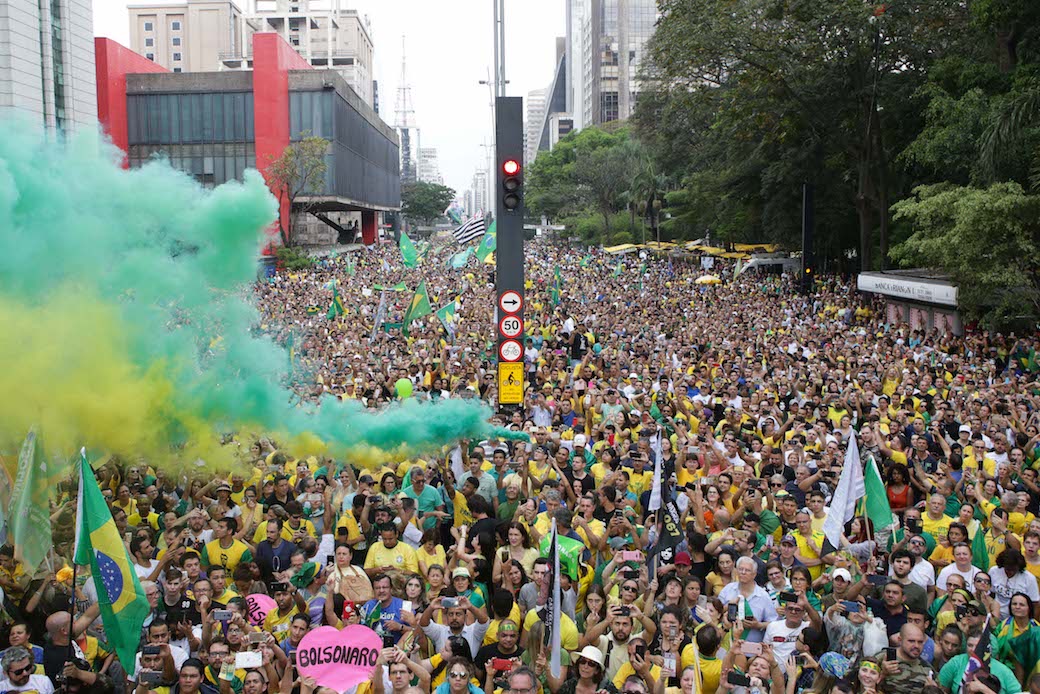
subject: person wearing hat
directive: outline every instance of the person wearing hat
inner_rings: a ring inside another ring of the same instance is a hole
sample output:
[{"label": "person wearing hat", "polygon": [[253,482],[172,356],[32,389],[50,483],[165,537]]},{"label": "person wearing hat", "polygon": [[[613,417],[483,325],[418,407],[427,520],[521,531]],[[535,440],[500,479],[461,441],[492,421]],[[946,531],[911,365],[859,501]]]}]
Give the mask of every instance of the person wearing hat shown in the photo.
[{"label": "person wearing hat", "polygon": [[605,670],[605,659],[601,650],[595,646],[587,645],[580,651],[572,653],[572,665],[568,672],[571,676],[564,682],[559,690],[560,694],[575,694],[579,692],[594,692],[599,691]]}]

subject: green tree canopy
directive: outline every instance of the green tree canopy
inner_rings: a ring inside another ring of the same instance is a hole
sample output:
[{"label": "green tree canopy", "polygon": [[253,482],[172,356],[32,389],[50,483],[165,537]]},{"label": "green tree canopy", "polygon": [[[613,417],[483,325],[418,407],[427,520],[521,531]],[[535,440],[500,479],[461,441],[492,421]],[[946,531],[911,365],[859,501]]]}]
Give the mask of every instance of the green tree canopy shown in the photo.
[{"label": "green tree canopy", "polygon": [[444,211],[451,203],[455,196],[455,192],[452,188],[439,184],[422,181],[418,181],[404,187],[401,194],[402,212],[405,218],[415,223],[426,225],[431,225],[435,220],[443,215]]},{"label": "green tree canopy", "polygon": [[1018,183],[998,183],[983,189],[941,184],[916,188],[913,196],[896,204],[893,209],[896,218],[908,222],[914,232],[907,240],[893,249],[893,256],[909,265],[945,269],[959,288],[959,303],[968,316],[981,319],[990,327],[1001,328],[1033,323],[1040,312],[1040,276],[1037,272],[1037,259],[1040,248],[1040,196],[1028,195]]}]

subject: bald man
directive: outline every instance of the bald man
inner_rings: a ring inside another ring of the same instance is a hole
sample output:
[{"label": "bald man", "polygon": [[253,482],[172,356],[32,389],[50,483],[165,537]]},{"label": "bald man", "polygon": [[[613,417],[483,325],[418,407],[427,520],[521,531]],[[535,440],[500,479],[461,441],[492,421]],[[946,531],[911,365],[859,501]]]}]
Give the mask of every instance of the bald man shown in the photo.
[{"label": "bald man", "polygon": [[[95,602],[72,624],[70,612],[65,611],[54,612],[46,619],[46,628],[48,636],[47,642],[43,647],[44,654],[43,662],[46,675],[56,684],[55,678],[61,673],[68,658],[70,640],[70,626],[77,637],[84,632],[97,617],[100,609]],[[85,658],[79,646],[74,645],[74,655],[79,658]]]},{"label": "bald man", "polygon": [[925,633],[918,627],[912,624],[905,624],[899,631],[900,640],[895,661],[884,661],[882,665],[885,676],[879,688],[885,694],[912,694],[920,692],[933,674],[930,666],[921,657],[926,639]]}]

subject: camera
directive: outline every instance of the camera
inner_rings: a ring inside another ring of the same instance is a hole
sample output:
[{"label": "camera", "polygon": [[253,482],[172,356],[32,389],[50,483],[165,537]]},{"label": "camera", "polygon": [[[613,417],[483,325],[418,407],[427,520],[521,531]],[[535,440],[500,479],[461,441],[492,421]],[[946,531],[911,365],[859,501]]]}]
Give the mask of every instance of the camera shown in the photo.
[{"label": "camera", "polygon": [[727,683],[735,686],[750,687],[751,683],[750,677],[748,675],[735,671],[730,671],[727,675]]}]

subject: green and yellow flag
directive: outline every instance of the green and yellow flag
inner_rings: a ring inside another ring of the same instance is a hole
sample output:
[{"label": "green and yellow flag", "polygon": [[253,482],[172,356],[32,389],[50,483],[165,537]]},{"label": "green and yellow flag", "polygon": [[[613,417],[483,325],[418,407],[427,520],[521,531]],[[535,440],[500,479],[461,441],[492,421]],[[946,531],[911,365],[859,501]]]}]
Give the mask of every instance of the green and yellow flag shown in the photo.
[{"label": "green and yellow flag", "polygon": [[617,277],[621,275],[623,270],[623,261],[618,261],[613,274],[613,277]]},{"label": "green and yellow flag", "polygon": [[339,296],[337,287],[334,284],[333,289],[333,298],[326,315],[327,319],[332,320],[341,315],[346,313],[341,297]]},{"label": "green and yellow flag", "polygon": [[23,563],[27,574],[33,573],[43,561],[52,547],[49,498],[49,482],[51,474],[48,470],[48,463],[42,453],[42,447],[36,432],[31,430],[26,437],[19,455],[17,474],[11,496],[9,525],[15,550],[15,558]]},{"label": "green and yellow flag", "polygon": [[561,283],[562,285],[561,275],[559,266],[556,266],[554,273],[555,278],[551,293],[551,299],[554,307],[559,305],[560,301]]},{"label": "green and yellow flag", "polygon": [[436,315],[441,322],[447,332],[453,336],[456,331],[456,319],[457,301],[452,301],[436,311]]},{"label": "green and yellow flag", "polygon": [[150,611],[150,606],[138,579],[127,551],[87,459],[85,451],[81,451],[79,466],[79,487],[75,554],[74,561],[77,565],[90,567],[93,581],[108,643],[116,652],[124,668],[129,669],[134,662],[143,623]]},{"label": "green and yellow flag", "polygon": [[399,246],[404,266],[408,268],[413,268],[417,266],[419,261],[419,254],[417,248],[404,231],[400,232]]},{"label": "green and yellow flag", "polygon": [[421,282],[416,290],[410,303],[404,314],[402,332],[407,335],[412,322],[433,312],[429,299],[428,291],[425,282]]},{"label": "green and yellow flag", "polygon": [[480,244],[477,249],[476,254],[481,263],[486,262],[495,251],[497,247],[497,239],[496,222],[492,221],[484,235]]}]

